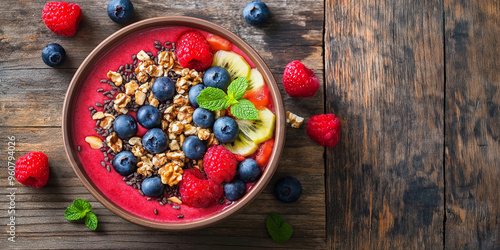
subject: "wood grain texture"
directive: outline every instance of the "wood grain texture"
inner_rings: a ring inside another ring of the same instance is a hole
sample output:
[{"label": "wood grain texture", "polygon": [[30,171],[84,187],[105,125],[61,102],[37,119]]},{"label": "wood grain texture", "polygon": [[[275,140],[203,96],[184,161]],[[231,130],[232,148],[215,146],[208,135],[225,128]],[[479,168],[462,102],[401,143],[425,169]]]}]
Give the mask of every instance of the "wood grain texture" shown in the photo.
[{"label": "wood grain texture", "polygon": [[500,198],[498,194],[500,187],[500,71],[500,48],[498,44],[500,37],[500,3],[496,1],[463,1],[445,0],[446,83],[446,225],[446,249],[500,249]]},{"label": "wood grain texture", "polygon": [[345,249],[438,249],[443,247],[444,202],[443,198],[444,88],[444,69],[442,23],[442,0],[428,0],[400,1],[396,0],[364,1],[327,0],[325,4],[325,43],[326,111],[334,113],[340,118],[342,127],[341,140],[337,146],[327,150],[327,214],[327,243],[334,248]]},{"label": "wood grain texture", "polygon": [[[17,184],[16,203],[17,214],[16,243],[2,243],[1,248],[33,249],[38,248],[75,248],[98,249],[122,248],[241,249],[269,248],[274,249],[326,249],[324,150],[307,137],[304,129],[288,129],[286,144],[277,172],[269,185],[256,200],[234,216],[212,227],[200,230],[178,233],[171,233],[147,229],[130,223],[113,214],[96,201],[82,185],[69,165],[62,143],[60,114],[65,92],[76,69],[95,46],[108,36],[122,27],[109,19],[106,13],[107,1],[90,0],[77,2],[83,10],[83,19],[75,36],[68,38],[56,35],[49,31],[41,21],[41,12],[45,1],[5,0],[0,11],[0,130],[0,163],[6,162],[7,135],[16,135],[16,158],[30,151],[43,151],[49,156],[51,175],[47,186],[39,190]],[[183,1],[161,1],[133,0],[136,12],[133,22],[152,17],[171,15],[183,15],[201,18],[223,26],[243,38],[263,57],[280,85],[284,68],[289,61],[300,60],[316,72],[319,78],[323,78],[323,61],[322,52],[324,5],[323,1],[310,0],[298,2],[279,0],[266,2],[272,12],[271,23],[260,29],[247,24],[242,17],[244,2],[232,0],[209,2],[189,0]],[[64,210],[76,198],[88,199],[94,207],[100,223],[96,233],[86,229],[84,225],[66,221],[63,216]],[[292,204],[284,204],[275,199],[272,193],[274,181],[285,175],[295,176],[301,181],[304,190],[300,200]],[[265,225],[265,217],[271,212],[280,213],[294,228],[293,238],[285,244],[275,244],[268,235]],[[315,97],[307,100],[297,100],[284,95],[284,102],[287,109],[302,116],[308,117],[324,110],[324,93],[321,89]],[[61,43],[67,53],[67,59],[61,67],[53,69],[45,66],[40,58],[42,47],[51,42]],[[0,168],[0,194],[3,198],[7,193],[7,169]],[[0,214],[0,221],[7,221],[8,215],[5,209]],[[4,208],[8,200],[1,198],[0,207]]]}]

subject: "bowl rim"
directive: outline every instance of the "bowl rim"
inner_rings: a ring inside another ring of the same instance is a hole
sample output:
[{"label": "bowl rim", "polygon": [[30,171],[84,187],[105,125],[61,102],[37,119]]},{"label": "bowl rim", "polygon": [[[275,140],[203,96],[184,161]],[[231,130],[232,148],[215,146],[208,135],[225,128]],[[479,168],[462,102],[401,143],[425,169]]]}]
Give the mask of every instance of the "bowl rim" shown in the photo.
[{"label": "bowl rim", "polygon": [[[285,114],[283,102],[279,88],[268,66],[255,50],[246,42],[230,31],[218,25],[208,21],[192,17],[180,16],[166,16],[147,19],[129,25],[115,32],[100,43],[85,59],[74,74],[65,96],[62,112],[62,128],[63,142],[66,154],[74,171],[80,180],[93,196],[108,209],[125,220],[145,227],[170,231],[197,229],[209,226],[224,220],[252,202],[268,184],[277,168],[280,156],[284,147],[286,132]],[[153,221],[139,216],[125,210],[113,202],[96,187],[84,170],[82,165],[78,159],[71,132],[72,110],[78,88],[83,78],[96,61],[110,48],[126,36],[144,29],[165,26],[181,26],[199,29],[218,35],[227,39],[249,57],[261,73],[271,94],[276,117],[274,137],[275,141],[269,162],[261,177],[244,197],[234,204],[219,212],[198,220],[176,223]]]}]

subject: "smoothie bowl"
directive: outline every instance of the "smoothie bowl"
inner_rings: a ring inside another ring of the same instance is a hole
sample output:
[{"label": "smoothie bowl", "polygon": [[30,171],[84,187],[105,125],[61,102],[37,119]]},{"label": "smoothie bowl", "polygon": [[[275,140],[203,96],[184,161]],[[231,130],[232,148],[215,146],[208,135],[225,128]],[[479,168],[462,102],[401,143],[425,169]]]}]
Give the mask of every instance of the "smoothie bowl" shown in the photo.
[{"label": "smoothie bowl", "polygon": [[188,17],[162,17],[145,20],[125,27],[106,39],[92,51],[75,73],[67,92],[63,109],[63,136],[66,153],[74,170],[87,189],[106,207],[124,219],[143,226],[166,230],[183,230],[204,227],[226,218],[251,202],[265,187],[276,170],[285,139],[285,115],[279,89],[269,69],[260,56],[244,41],[226,29],[206,21]]}]

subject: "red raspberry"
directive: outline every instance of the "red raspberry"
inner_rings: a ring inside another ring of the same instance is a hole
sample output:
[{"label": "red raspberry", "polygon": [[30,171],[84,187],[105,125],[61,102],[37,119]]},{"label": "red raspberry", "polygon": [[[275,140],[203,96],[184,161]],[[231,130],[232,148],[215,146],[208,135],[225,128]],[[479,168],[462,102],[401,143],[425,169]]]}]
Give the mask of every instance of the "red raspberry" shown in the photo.
[{"label": "red raspberry", "polygon": [[234,178],[237,166],[237,162],[236,158],[233,153],[232,153],[221,145],[216,145],[209,148],[206,153],[203,159],[203,164],[205,172],[208,178],[220,184],[224,181],[229,182]]},{"label": "red raspberry", "polygon": [[75,34],[82,17],[82,12],[80,8],[77,4],[72,3],[60,2],[50,2],[46,3],[42,12],[42,17],[44,22],[49,29],[53,32],[60,35],[67,36],[72,36]]},{"label": "red raspberry", "polygon": [[340,138],[340,120],[333,114],[323,114],[321,115],[316,115],[311,117],[307,124],[306,130],[309,137],[317,142],[322,146],[333,147],[337,144]]},{"label": "red raspberry", "polygon": [[320,85],[319,80],[315,75],[313,71],[304,66],[300,61],[296,60],[289,63],[286,67],[284,71],[283,80],[283,85],[285,90],[287,94],[293,97],[313,97],[318,90]]},{"label": "red raspberry", "polygon": [[218,200],[222,198],[223,194],[223,190],[222,185],[218,184],[211,180],[207,180],[205,176],[198,170],[193,168],[184,170],[182,181],[179,184],[179,190],[183,203],[190,206],[198,208],[207,207],[215,204]]},{"label": "red raspberry", "polygon": [[15,166],[15,177],[21,184],[37,188],[41,188],[46,184],[49,177],[49,169],[48,160],[47,156],[43,153],[39,152],[31,152],[17,159]]},{"label": "red raspberry", "polygon": [[210,46],[207,41],[203,35],[196,31],[188,31],[181,36],[177,41],[176,46],[176,52],[179,63],[182,67],[193,69],[198,71],[202,71],[207,69],[211,66],[213,59],[213,55]]}]

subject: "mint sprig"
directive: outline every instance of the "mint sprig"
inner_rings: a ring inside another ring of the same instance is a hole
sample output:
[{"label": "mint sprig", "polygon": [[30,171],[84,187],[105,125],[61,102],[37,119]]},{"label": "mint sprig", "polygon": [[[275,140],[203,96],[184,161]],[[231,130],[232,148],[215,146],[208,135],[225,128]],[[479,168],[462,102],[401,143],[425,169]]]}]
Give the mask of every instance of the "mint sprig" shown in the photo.
[{"label": "mint sprig", "polygon": [[291,225],[284,221],[282,217],[279,214],[275,213],[271,213],[267,218],[266,222],[266,226],[269,233],[273,240],[278,243],[283,243],[289,240],[290,239],[293,232],[293,227],[292,229]]},{"label": "mint sprig", "polygon": [[227,89],[227,94],[221,89],[209,87],[201,91],[197,99],[197,101],[200,107],[213,111],[230,108],[231,114],[237,118],[247,120],[253,120],[258,119],[258,111],[254,104],[246,99],[242,98],[245,93],[249,83],[246,77],[239,77],[231,82]]},{"label": "mint sprig", "polygon": [[94,231],[96,230],[98,222],[97,218],[95,214],[91,212],[93,208],[92,208],[91,204],[87,201],[82,199],[75,199],[73,203],[73,205],[68,206],[65,211],[64,213],[64,217],[68,220],[73,221],[84,219],[85,223],[87,227]]}]

